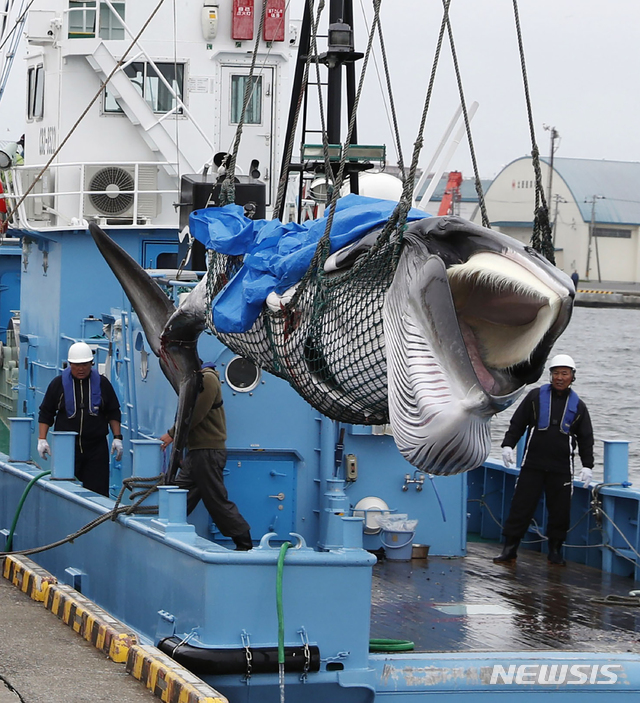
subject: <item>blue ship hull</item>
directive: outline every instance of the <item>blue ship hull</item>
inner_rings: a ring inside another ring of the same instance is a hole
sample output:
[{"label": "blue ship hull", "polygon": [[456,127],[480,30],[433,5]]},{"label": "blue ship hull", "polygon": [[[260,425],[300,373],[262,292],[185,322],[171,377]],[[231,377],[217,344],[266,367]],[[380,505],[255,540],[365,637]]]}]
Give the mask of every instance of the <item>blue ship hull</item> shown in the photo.
[{"label": "blue ship hull", "polygon": [[[470,474],[413,483],[413,471],[398,453],[391,437],[371,427],[341,426],[320,416],[281,380],[263,373],[247,393],[228,382],[234,354],[209,335],[200,341],[200,356],[215,362],[221,374],[229,434],[228,488],[260,542],[250,553],[234,552],[200,505],[187,521],[183,494],[163,488],[145,503],[158,505],[158,515],[131,515],[109,520],[70,543],[32,555],[39,564],[135,630],[144,642],[155,644],[173,636],[206,653],[231,652],[243,663],[247,649],[277,648],[276,575],[281,543],[290,540],[283,571],[284,644],[303,652],[307,644],[318,652],[317,670],[285,674],[286,696],[291,701],[427,700],[445,694],[448,700],[492,698],[498,689],[526,701],[552,689],[556,700],[573,700],[588,687],[591,697],[621,693],[640,695],[640,656],[592,652],[444,652],[370,653],[372,572],[376,559],[369,551],[381,548],[383,535],[363,528],[362,518],[352,516],[353,508],[365,496],[383,497],[392,512],[406,513],[419,521],[412,541],[430,545],[430,554],[457,557],[465,555],[467,529],[497,540],[500,531],[489,515],[502,519],[518,473],[491,464]],[[86,232],[62,232],[38,246],[32,244],[22,280],[18,419],[12,423],[11,456],[0,461],[0,525],[5,536],[27,483],[45,468],[54,473],[39,480],[28,495],[13,538],[13,550],[30,549],[62,539],[111,510],[125,478],[158,476],[164,460],[157,439],[172,422],[177,399],[150,352],[136,317]],[[43,463],[35,452],[37,410],[47,384],[61,370],[68,346],[79,338],[93,345],[102,371],[109,374],[122,402],[125,454],[122,462],[111,461],[111,497],[96,496],[71,479],[73,472],[64,437],[53,437],[54,460]],[[200,676],[231,700],[250,694],[260,701],[279,700],[278,673],[241,673]],[[606,511],[617,515],[633,545],[638,545],[637,518],[640,495],[625,486],[601,489]],[[140,261],[146,262],[148,252],[176,248],[174,233],[113,230],[112,235]],[[586,563],[629,576],[627,554],[603,548],[589,550]],[[344,453],[358,470],[347,475],[345,462],[335,461],[341,432],[344,428]],[[549,666],[565,666],[565,680],[545,684]],[[621,458],[614,452],[608,474],[622,484]],[[571,678],[570,666],[590,667],[585,685]],[[583,511],[590,497],[586,490],[576,489],[575,511]],[[593,525],[586,520],[579,533],[585,544],[592,540]],[[191,284],[169,284],[176,297]],[[588,552],[575,550],[569,556],[578,560]],[[612,545],[623,550],[612,527]]]}]

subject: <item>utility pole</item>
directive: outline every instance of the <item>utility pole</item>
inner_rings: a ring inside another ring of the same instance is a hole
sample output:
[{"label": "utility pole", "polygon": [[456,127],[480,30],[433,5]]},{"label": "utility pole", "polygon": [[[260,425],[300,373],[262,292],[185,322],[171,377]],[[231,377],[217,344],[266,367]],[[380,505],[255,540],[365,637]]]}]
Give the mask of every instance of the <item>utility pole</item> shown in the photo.
[{"label": "utility pole", "polygon": [[550,131],[550,160],[549,167],[548,190],[547,202],[550,208],[552,197],[552,186],[553,170],[554,154],[558,147],[554,144],[558,140],[560,136],[555,127],[544,124],[543,125],[544,130]]},{"label": "utility pole", "polygon": [[554,195],[555,203],[555,208],[552,229],[552,240],[555,249],[556,239],[556,229],[558,214],[559,204],[568,202],[559,194]]},{"label": "utility pole", "polygon": [[597,236],[595,236],[595,207],[597,199],[604,199],[605,196],[596,195],[594,194],[591,200],[585,200],[586,203],[591,203],[592,207],[591,212],[591,216],[589,228],[588,248],[587,255],[585,278],[589,281],[590,265],[590,260],[592,240],[595,238],[596,259],[598,274],[598,281],[601,282],[600,266],[597,240]]}]

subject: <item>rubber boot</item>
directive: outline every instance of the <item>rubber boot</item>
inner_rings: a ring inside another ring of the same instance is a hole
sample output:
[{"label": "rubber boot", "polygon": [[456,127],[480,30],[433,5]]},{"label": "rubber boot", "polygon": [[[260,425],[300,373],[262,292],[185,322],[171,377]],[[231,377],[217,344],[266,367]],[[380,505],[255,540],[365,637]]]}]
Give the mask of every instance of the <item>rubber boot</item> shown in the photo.
[{"label": "rubber boot", "polygon": [[252,549],[253,545],[250,533],[249,531],[241,534],[233,537],[232,538],[236,546],[235,549],[237,551],[248,551]]},{"label": "rubber boot", "polygon": [[563,543],[562,540],[552,539],[548,539],[548,560],[549,564],[553,565],[562,566],[566,566],[566,562],[563,557],[562,550]]},{"label": "rubber boot", "polygon": [[503,564],[507,565],[515,562],[517,558],[517,550],[520,543],[520,539],[507,538],[502,551],[500,555],[494,558],[493,562],[497,564]]}]

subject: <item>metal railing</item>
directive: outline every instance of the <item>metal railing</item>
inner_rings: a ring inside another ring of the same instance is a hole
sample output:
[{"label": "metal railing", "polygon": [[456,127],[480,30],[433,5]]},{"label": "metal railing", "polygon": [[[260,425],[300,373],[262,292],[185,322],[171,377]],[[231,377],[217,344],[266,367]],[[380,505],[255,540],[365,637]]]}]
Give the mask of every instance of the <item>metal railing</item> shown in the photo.
[{"label": "metal railing", "polygon": [[[48,170],[57,174],[61,169],[77,168],[79,185],[77,189],[56,190],[55,185],[49,189],[30,192],[19,207],[10,224],[15,228],[30,230],[70,228],[85,226],[87,219],[121,219],[123,226],[127,226],[127,221],[131,220],[130,226],[150,225],[152,219],[140,211],[140,196],[156,196],[171,195],[175,198],[179,193],[178,189],[140,188],[140,167],[175,165],[171,162],[150,161],[146,162],[118,162],[101,161],[97,162],[74,162],[52,163]],[[85,196],[113,195],[113,191],[87,189],[86,184],[87,169],[92,167],[116,167],[124,169],[133,169],[133,190],[119,190],[117,194],[132,195],[133,199],[127,215],[102,213],[94,206],[90,213],[85,206]],[[2,183],[4,193],[0,194],[0,199],[7,200],[7,210],[12,210],[14,204],[20,200],[30,185],[29,177],[40,172],[44,164],[17,165],[3,172]],[[42,200],[39,205],[44,213],[48,213],[54,217],[37,219],[30,213],[26,203]],[[75,203],[71,201],[62,204],[61,198],[75,198]],[[52,182],[57,183],[58,178],[54,177]]]}]

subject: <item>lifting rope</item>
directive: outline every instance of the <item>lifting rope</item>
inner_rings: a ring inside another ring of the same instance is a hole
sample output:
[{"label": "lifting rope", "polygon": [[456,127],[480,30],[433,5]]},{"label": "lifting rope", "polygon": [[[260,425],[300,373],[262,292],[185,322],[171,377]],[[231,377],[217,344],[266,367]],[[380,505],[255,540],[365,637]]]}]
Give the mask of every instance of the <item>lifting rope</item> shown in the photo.
[{"label": "lifting rope", "polygon": [[548,259],[551,263],[555,265],[555,258],[551,224],[549,220],[549,213],[542,182],[539,152],[536,141],[525,60],[517,0],[513,0],[514,16],[515,20],[525,96],[532,147],[532,160],[535,176],[535,197],[534,220],[531,242],[532,247]]},{"label": "lifting rope", "polygon": [[233,149],[231,154],[231,158],[227,165],[227,172],[221,187],[219,202],[221,207],[235,202],[235,167],[243,130],[246,110],[254,89],[254,74],[260,42],[262,36],[267,5],[267,0],[264,0],[260,19],[259,28],[256,36],[250,69],[244,92],[242,109],[239,122],[236,131]]},{"label": "lifting rope", "polygon": [[[358,258],[351,268],[328,275],[323,269],[329,252],[330,224],[338,197],[348,155],[347,150],[343,149],[328,212],[328,224],[318,242],[313,259],[289,301],[278,309],[265,308],[251,330],[240,335],[220,333],[208,318],[214,333],[237,354],[251,359],[262,368],[286,380],[293,388],[313,397],[312,405],[332,419],[361,424],[383,424],[388,421],[388,405],[385,384],[376,384],[373,393],[369,389],[369,379],[386,376],[383,339],[384,333],[379,307],[380,294],[387,290],[395,273],[407,214],[413,198],[413,184],[423,140],[422,135],[430,103],[448,15],[449,0],[445,0],[444,14],[420,127],[408,176],[405,180],[401,199],[370,251]],[[227,256],[211,251],[207,294],[210,306],[217,294],[242,266],[242,256]],[[351,116],[346,144],[350,143],[355,124],[355,116],[375,35],[379,28],[380,0],[374,0],[375,17],[372,26]],[[318,382],[309,390],[303,369],[310,370]],[[364,345],[344,344],[345,338],[370,340]],[[347,399],[347,407],[331,390],[337,388]],[[368,410],[363,418],[363,406]]]},{"label": "lifting rope", "polygon": [[[325,265],[330,252],[330,234],[355,125],[355,118],[375,37],[380,31],[380,0],[373,0],[374,14],[345,140],[339,163],[332,166],[329,159],[327,133],[323,128],[323,152],[327,178],[335,172],[324,230],[319,238],[310,264],[297,284],[288,291],[286,297],[266,305],[251,329],[241,334],[224,333],[216,329],[211,315],[208,322],[215,335],[235,353],[251,360],[266,371],[284,379],[318,410],[331,419],[356,424],[385,424],[388,420],[388,402],[386,388],[386,357],[384,351],[384,331],[379,302],[393,280],[401,251],[407,215],[413,199],[414,183],[444,38],[447,31],[453,54],[460,98],[466,116],[465,101],[449,15],[451,0],[443,0],[442,20],[418,132],[400,200],[370,249],[357,258],[350,268],[325,271]],[[211,250],[207,283],[208,305],[210,309],[217,294],[243,266],[243,256],[227,256]],[[307,0],[306,13],[313,30],[305,68],[305,86],[308,82],[311,55],[319,77],[320,65],[316,42],[319,17],[324,1]],[[472,154],[479,200],[485,226],[489,224],[475,158]],[[473,153],[468,116],[465,120],[470,149]],[[320,117],[324,125],[324,110],[320,99]],[[279,199],[283,196],[284,181],[280,182]],[[363,344],[350,344],[353,339],[364,340]],[[311,388],[308,382],[309,372],[314,380]]]},{"label": "lifting rope", "polygon": [[[478,169],[476,157],[472,137],[469,118],[463,90],[462,83],[451,25],[448,15],[447,18],[447,28],[454,67],[456,75],[461,107],[473,166],[475,181],[475,186],[482,218],[482,223],[484,227],[490,228],[490,224],[486,209],[483,191]],[[445,7],[451,0],[443,0]]]},{"label": "lifting rope", "polygon": [[393,129],[397,152],[398,162],[398,167],[402,175],[402,180],[404,184],[406,177],[402,147],[400,138],[400,134],[392,88],[386,49],[381,24],[378,15],[378,33],[384,69],[390,108],[392,117]]}]

